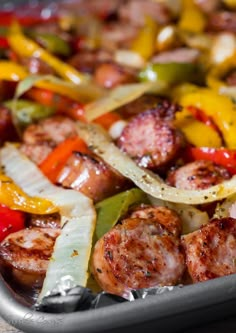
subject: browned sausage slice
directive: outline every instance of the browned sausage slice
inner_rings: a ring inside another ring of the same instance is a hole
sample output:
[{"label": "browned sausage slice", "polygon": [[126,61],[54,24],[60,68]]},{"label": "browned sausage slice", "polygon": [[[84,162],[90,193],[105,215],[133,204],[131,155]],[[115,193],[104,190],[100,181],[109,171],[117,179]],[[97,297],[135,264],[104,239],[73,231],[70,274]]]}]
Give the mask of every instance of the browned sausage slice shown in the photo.
[{"label": "browned sausage slice", "polygon": [[231,274],[236,273],[236,267],[235,263],[236,253],[236,220],[232,218],[224,218],[222,219],[215,219],[200,229],[183,237],[182,241],[185,248],[187,264],[188,270],[193,282],[199,282]]},{"label": "browned sausage slice", "polygon": [[[165,221],[162,220],[163,216],[163,208],[161,208],[161,212],[157,212],[150,218],[144,212],[145,218],[134,217],[125,219],[107,233],[96,243],[92,259],[93,274],[102,288],[106,291],[120,295],[125,295],[128,290],[133,289],[146,288],[161,285],[172,285],[179,282],[185,269],[185,261],[179,238],[174,236],[165,226]],[[177,220],[176,214],[171,215],[171,212],[166,208],[164,208],[171,219]],[[154,208],[159,211],[160,207]],[[139,210],[139,217],[141,213]],[[181,224],[180,220],[177,221]]]},{"label": "browned sausage slice", "polygon": [[174,127],[173,123],[164,118],[160,117],[160,113],[158,109],[149,110],[136,116],[127,124],[117,142],[119,148],[125,152],[139,164],[139,166],[154,169],[156,169],[165,165],[171,161],[177,156],[184,144],[184,139],[182,134]]},{"label": "browned sausage slice", "polygon": [[103,200],[105,198],[115,194],[127,188],[128,183],[126,179],[120,174],[109,166],[98,157],[92,156],[78,152],[74,152],[68,160],[66,164],[58,176],[57,183],[60,184],[66,188],[72,188],[81,192],[86,195],[92,199],[96,202]]},{"label": "browned sausage slice", "polygon": [[103,63],[97,66],[97,67],[94,74],[94,79],[97,84],[103,87],[108,88],[113,88],[121,84],[135,82],[135,77],[134,73],[130,70],[113,62],[106,62],[108,63]]},{"label": "browned sausage slice", "polygon": [[235,33],[236,31],[236,12],[224,11],[217,11],[210,14],[208,20],[208,29],[215,32],[226,31]]},{"label": "browned sausage slice", "polygon": [[41,163],[55,147],[69,137],[75,136],[77,135],[76,126],[74,121],[67,117],[61,116],[55,116],[42,120],[37,123],[29,125],[26,129],[23,134],[23,143],[21,146],[21,151],[33,161],[37,164]]},{"label": "browned sausage slice", "polygon": [[171,19],[171,14],[168,8],[165,4],[164,2],[159,2],[147,0],[145,1],[136,0],[132,0],[127,2],[120,6],[119,13],[120,17],[124,20],[131,21],[129,22],[133,25],[144,25],[146,16],[150,16],[156,21],[161,24],[167,24]]},{"label": "browned sausage slice", "polygon": [[216,185],[231,177],[228,171],[222,166],[216,164],[211,161],[202,160],[198,160],[187,164],[177,169],[170,172],[167,178],[166,182],[170,185],[179,188],[188,190],[192,190],[205,189],[211,186]]},{"label": "browned sausage slice", "polygon": [[25,229],[11,234],[2,241],[0,245],[0,251],[1,269],[7,274],[14,278],[15,281],[30,288],[32,285],[39,286],[41,285],[47,269],[50,258],[52,254],[54,244],[56,239],[60,233],[60,229],[43,228],[45,229],[37,228],[30,229]]}]

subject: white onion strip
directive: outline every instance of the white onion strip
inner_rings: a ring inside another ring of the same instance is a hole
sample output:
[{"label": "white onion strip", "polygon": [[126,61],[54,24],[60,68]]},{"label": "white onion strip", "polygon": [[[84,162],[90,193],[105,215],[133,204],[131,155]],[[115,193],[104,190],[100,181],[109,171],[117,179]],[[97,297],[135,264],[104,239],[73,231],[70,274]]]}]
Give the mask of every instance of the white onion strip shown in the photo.
[{"label": "white onion strip", "polygon": [[55,287],[58,281],[65,276],[71,276],[75,284],[86,286],[88,275],[88,264],[90,256],[92,244],[92,239],[95,227],[96,215],[92,201],[84,195],[76,191],[63,189],[53,185],[41,172],[34,163],[27,158],[13,145],[9,144],[1,150],[1,163],[4,168],[5,173],[13,179],[15,183],[23,189],[28,195],[41,197],[49,200],[55,204],[59,209],[63,226],[61,234],[57,239],[54,248],[52,259],[49,264],[46,276],[40,296],[40,299]]},{"label": "white onion strip", "polygon": [[193,204],[201,204],[211,202],[222,199],[236,192],[236,175],[229,180],[222,183],[203,190],[185,190],[179,189],[166,185],[157,175],[150,171],[142,169],[136,165],[134,161],[118,149],[107,135],[98,125],[88,124],[78,122],[77,125],[78,132],[92,150],[123,175],[131,180],[141,189],[154,197],[164,200],[177,203]]},{"label": "white onion strip", "polygon": [[102,98],[90,103],[85,106],[85,113],[87,121],[91,121],[108,112],[115,110],[115,109],[124,105],[136,99],[142,95],[147,92],[156,91],[154,92],[159,92],[163,91],[165,87],[165,83],[152,83],[148,82],[146,83],[142,83],[126,84],[122,85],[110,90],[106,96]]}]

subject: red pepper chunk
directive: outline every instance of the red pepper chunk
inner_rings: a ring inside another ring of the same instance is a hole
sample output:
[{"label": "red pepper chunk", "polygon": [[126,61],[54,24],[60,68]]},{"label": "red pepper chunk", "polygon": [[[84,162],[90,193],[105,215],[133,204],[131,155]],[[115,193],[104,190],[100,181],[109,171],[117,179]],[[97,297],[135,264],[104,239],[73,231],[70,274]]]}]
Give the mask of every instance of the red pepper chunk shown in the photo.
[{"label": "red pepper chunk", "polygon": [[25,228],[25,215],[22,211],[13,210],[4,205],[0,204],[0,241],[2,241],[5,237],[14,232],[16,232],[20,230]]},{"label": "red pepper chunk", "polygon": [[190,147],[186,149],[185,154],[185,158],[187,161],[200,160],[209,160],[214,162],[215,163],[225,167],[232,175],[236,174],[236,150],[224,148],[218,148],[198,147]]},{"label": "red pepper chunk", "polygon": [[69,98],[66,97],[45,89],[37,88],[34,87],[29,90],[26,94],[27,97],[41,104],[46,106],[53,107],[58,113],[66,115],[70,117],[75,120],[85,121],[85,114],[83,106],[77,102],[74,101]]},{"label": "red pepper chunk", "polygon": [[18,21],[21,26],[29,27],[38,24],[48,22],[57,22],[58,20],[58,16],[56,15],[52,15],[48,17],[44,17],[39,14],[40,12],[40,8],[38,8],[38,13],[36,12],[36,8],[34,13],[30,15],[27,15],[27,8],[24,9],[26,9],[26,13],[25,14],[23,8],[21,8],[21,10],[17,12],[17,10],[15,11],[0,11],[0,20],[1,26],[9,27],[14,21]]},{"label": "red pepper chunk", "polygon": [[109,112],[111,113],[107,113],[99,117],[94,120],[94,123],[101,125],[104,129],[109,130],[110,127],[116,122],[120,120],[122,120],[122,118],[119,114],[114,112]]},{"label": "red pepper chunk", "polygon": [[50,182],[56,183],[58,175],[68,159],[71,156],[74,151],[78,151],[84,153],[89,153],[87,146],[83,140],[78,137],[70,137],[72,138],[68,138],[56,147],[46,158],[39,166],[39,167],[44,174],[52,181]]}]

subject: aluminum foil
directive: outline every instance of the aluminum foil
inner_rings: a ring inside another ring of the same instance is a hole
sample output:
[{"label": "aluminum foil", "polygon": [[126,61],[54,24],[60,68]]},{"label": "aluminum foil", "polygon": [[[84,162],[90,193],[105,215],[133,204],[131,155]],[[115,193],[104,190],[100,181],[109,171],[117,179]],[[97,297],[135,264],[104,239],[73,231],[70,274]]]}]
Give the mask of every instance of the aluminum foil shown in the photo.
[{"label": "aluminum foil", "polygon": [[182,288],[182,285],[174,286],[158,286],[154,287],[128,291],[125,295],[125,297],[122,297],[104,292],[101,292],[97,294],[94,293],[89,289],[82,286],[75,285],[73,279],[69,276],[65,276],[57,283],[54,289],[43,298],[40,302],[35,305],[35,309],[40,311],[54,313],[67,313],[71,312],[80,311],[99,308],[123,302],[133,301],[139,299],[144,299],[147,297],[157,296],[164,293],[169,292],[177,288]]}]

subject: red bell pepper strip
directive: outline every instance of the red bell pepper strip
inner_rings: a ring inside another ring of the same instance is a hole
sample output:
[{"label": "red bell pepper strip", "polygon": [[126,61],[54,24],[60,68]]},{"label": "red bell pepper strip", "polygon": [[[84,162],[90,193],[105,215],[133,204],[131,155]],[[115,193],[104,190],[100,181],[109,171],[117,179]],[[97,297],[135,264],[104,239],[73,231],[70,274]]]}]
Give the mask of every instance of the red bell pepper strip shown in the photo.
[{"label": "red bell pepper strip", "polygon": [[[58,16],[57,15],[53,15],[46,17],[44,17],[39,14],[35,12],[31,15],[27,15],[27,7],[25,13],[22,12],[24,12],[23,8],[21,8],[17,10],[19,11],[0,11],[0,22],[1,26],[8,27],[15,21],[16,21],[22,26],[28,27],[34,25],[46,22],[54,22],[58,20]],[[40,14],[40,7],[38,11]]]},{"label": "red bell pepper strip", "polygon": [[68,138],[60,144],[47,156],[45,160],[43,160],[39,166],[39,167],[44,174],[52,181],[50,182],[56,183],[58,175],[68,159],[72,154],[74,151],[78,151],[84,153],[89,153],[89,148],[88,150],[87,146],[83,140],[78,137],[70,137],[72,138]]},{"label": "red bell pepper strip", "polygon": [[208,116],[204,111],[194,106],[188,106],[187,108],[190,113],[192,114],[195,119],[200,121],[204,123],[206,125],[212,128],[217,132],[220,134],[220,130],[219,129],[212,118],[213,117]]},{"label": "red bell pepper strip", "polygon": [[222,148],[218,148],[198,147],[187,147],[184,156],[185,161],[204,160],[209,160],[214,162],[215,163],[225,167],[232,175],[236,174],[236,150],[232,149]]},{"label": "red bell pepper strip", "polygon": [[53,107],[57,112],[68,116],[75,120],[85,121],[85,114],[83,106],[79,103],[72,100],[71,99],[53,92],[49,90],[37,88],[31,88],[26,94],[27,97],[41,104],[46,106]]},{"label": "red bell pepper strip", "polygon": [[0,48],[5,48],[3,49],[7,48],[5,49],[9,48],[9,44],[7,38],[3,36],[0,36]]},{"label": "red bell pepper strip", "polygon": [[25,225],[25,215],[22,211],[13,210],[4,205],[0,204],[0,241],[1,241],[7,236],[11,233],[24,229]]},{"label": "red bell pepper strip", "polygon": [[118,113],[114,112],[109,112],[99,117],[94,120],[94,123],[101,125],[104,129],[109,130],[110,127],[117,121],[122,120],[122,118]]}]

